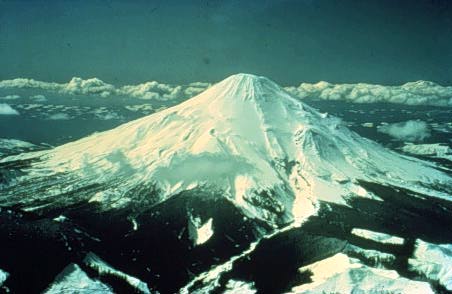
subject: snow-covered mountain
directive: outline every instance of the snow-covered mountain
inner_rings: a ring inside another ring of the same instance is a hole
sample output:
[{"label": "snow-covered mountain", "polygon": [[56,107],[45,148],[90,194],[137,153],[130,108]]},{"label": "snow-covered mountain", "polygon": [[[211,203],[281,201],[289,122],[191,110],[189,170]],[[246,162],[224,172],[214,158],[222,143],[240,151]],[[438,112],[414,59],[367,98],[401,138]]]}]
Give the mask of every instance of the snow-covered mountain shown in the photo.
[{"label": "snow-covered mountain", "polygon": [[[8,156],[0,160],[0,241],[8,250],[0,251],[0,269],[8,273],[5,285],[18,292],[31,293],[37,289],[50,292],[76,285],[80,279],[93,286],[113,292],[207,293],[240,289],[254,293],[254,288],[263,293],[337,291],[325,278],[345,280],[342,289],[365,289],[371,291],[390,289],[408,293],[414,289],[442,289],[448,285],[427,270],[425,260],[416,255],[416,239],[432,245],[452,243],[451,214],[452,179],[447,171],[427,162],[393,152],[349,130],[338,118],[319,112],[296,99],[269,79],[246,74],[236,74],[181,104],[89,137],[51,149]],[[338,258],[346,265],[340,271],[323,274],[318,271]],[[28,266],[46,264],[39,273]],[[98,256],[94,267],[87,256]],[[24,284],[20,277],[33,276]],[[380,288],[382,282],[392,287]],[[379,283],[370,283],[377,276]],[[424,282],[410,281],[413,277]]]},{"label": "snow-covered mountain", "polygon": [[86,200],[100,203],[104,210],[126,207],[143,191],[156,190],[148,204],[154,205],[186,190],[209,187],[223,191],[224,196],[247,215],[274,224],[299,223],[316,212],[316,200],[345,204],[347,196],[377,198],[359,185],[356,180],[374,181],[440,197],[447,197],[445,187],[451,187],[451,179],[425,162],[396,154],[348,130],[339,119],[318,112],[294,98],[269,79],[246,74],[238,74],[228,78],[195,97],[179,105],[149,116],[127,123],[107,132],[97,133],[83,139],[46,151],[10,157],[2,160],[3,164],[19,160],[29,160],[30,164],[22,169],[23,175],[5,188],[0,203],[18,203],[28,210],[38,210],[50,206],[63,206]]}]

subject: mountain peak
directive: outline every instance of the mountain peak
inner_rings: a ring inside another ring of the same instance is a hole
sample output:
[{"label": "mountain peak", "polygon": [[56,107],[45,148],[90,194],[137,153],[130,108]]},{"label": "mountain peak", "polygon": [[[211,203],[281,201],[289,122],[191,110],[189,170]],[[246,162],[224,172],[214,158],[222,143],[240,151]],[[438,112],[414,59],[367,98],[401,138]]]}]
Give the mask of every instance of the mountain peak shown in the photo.
[{"label": "mountain peak", "polygon": [[225,83],[235,84],[241,86],[247,84],[255,87],[259,85],[266,84],[276,85],[274,82],[267,78],[262,76],[258,76],[253,74],[242,73],[238,73],[230,76],[225,79],[221,82],[216,85],[219,85]]},{"label": "mountain peak", "polygon": [[[222,195],[243,211],[246,215],[275,224],[291,222],[298,224],[315,212],[317,200],[346,204],[346,197],[353,195],[371,197],[359,184],[357,179],[372,181],[377,175],[381,183],[422,192],[429,183],[442,183],[445,187],[450,186],[450,178],[426,165],[388,151],[375,143],[360,137],[343,126],[336,117],[324,116],[295,98],[269,79],[249,74],[237,74],[229,77],[193,98],[173,107],[125,124],[112,130],[96,134],[51,150],[31,155],[36,157],[19,184],[4,193],[10,196],[0,199],[0,204],[11,199],[21,199],[29,208],[45,201],[55,206],[59,203],[76,204],[82,200],[99,203],[105,209],[126,208],[141,201],[142,191],[154,191],[146,200],[149,207],[187,190],[213,188],[222,190]],[[48,180],[39,188],[42,192],[35,203],[28,191],[35,190],[43,170]],[[69,185],[63,193],[55,187],[60,183],[72,183],[74,178],[81,179],[75,184]],[[62,197],[64,193],[78,195],[72,198]],[[3,160],[25,159],[21,157]],[[77,192],[81,187],[86,188],[81,192]],[[438,190],[439,197],[444,195]]]},{"label": "mountain peak", "polygon": [[269,80],[267,78],[259,76],[253,74],[243,73],[237,73],[226,78],[225,80],[229,80],[230,79],[236,81],[241,81],[245,80],[250,81],[256,81],[261,79],[265,79]]},{"label": "mountain peak", "polygon": [[251,74],[239,73],[228,77],[215,85],[194,99],[197,100],[202,100],[202,97],[209,97],[209,99],[214,98],[217,102],[223,100],[232,101],[230,100],[241,101],[251,100],[256,101],[276,99],[286,98],[289,97],[282,88],[268,78]]}]

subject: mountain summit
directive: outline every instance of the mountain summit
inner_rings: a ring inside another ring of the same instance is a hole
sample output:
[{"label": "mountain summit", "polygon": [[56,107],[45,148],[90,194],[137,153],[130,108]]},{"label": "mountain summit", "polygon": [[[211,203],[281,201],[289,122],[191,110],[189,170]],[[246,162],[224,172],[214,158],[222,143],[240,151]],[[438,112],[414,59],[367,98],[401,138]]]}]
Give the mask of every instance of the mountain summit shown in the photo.
[{"label": "mountain summit", "polygon": [[427,163],[395,153],[347,129],[338,118],[320,113],[296,99],[269,79],[248,74],[238,74],[227,78],[198,95],[178,105],[120,126],[50,150],[5,158],[2,163],[26,162],[20,175],[4,187],[0,204],[17,205],[27,210],[39,211],[54,207],[63,207],[86,201],[99,204],[103,210],[122,208],[132,204],[146,206],[156,205],[183,191],[198,189],[217,190],[247,216],[262,220],[273,225],[299,223],[316,212],[316,202],[320,200],[346,205],[346,198],[355,197],[378,198],[359,185],[358,180],[376,181],[383,184],[406,188],[421,193],[428,190],[431,196],[444,197],[442,189],[450,184],[450,178]]},{"label": "mountain summit", "polygon": [[[25,153],[0,159],[0,274],[7,277],[6,287],[15,293],[60,293],[62,289],[84,288],[87,292],[129,293],[229,293],[229,289],[250,293],[319,293],[346,293],[357,292],[433,293],[432,287],[452,289],[448,282],[451,264],[445,257],[448,247],[452,239],[451,177],[435,165],[396,153],[351,131],[336,117],[320,113],[295,98],[267,78],[238,73],[181,104],[103,132],[48,150]],[[408,280],[413,277],[425,282]]]}]

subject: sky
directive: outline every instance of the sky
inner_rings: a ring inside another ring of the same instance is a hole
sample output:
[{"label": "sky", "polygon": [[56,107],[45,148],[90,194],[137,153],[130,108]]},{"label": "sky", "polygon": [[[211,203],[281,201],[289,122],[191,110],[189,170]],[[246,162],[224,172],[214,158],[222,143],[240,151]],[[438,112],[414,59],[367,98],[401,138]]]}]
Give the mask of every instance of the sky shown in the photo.
[{"label": "sky", "polygon": [[394,85],[417,80],[429,80],[445,85],[452,84],[452,1],[442,0],[306,0],[212,1],[166,0],[162,1],[34,0],[0,0],[0,80],[23,77],[46,81],[65,82],[75,75],[84,78],[96,77],[113,84],[137,83],[152,80],[177,84],[198,81],[215,82],[235,73],[244,72],[267,76],[283,85],[295,85],[301,82],[315,82],[323,80],[335,83],[351,83],[362,82]]}]

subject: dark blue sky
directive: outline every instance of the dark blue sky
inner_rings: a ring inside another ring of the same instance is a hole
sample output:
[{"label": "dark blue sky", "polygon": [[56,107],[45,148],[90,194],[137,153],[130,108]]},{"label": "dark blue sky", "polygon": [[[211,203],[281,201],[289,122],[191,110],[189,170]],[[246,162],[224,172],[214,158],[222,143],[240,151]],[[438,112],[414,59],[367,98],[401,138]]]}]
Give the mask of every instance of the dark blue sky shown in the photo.
[{"label": "dark blue sky", "polygon": [[49,81],[66,81],[73,76],[97,77],[111,83],[121,84],[155,80],[172,83],[182,83],[194,81],[217,81],[233,73],[248,72],[267,76],[283,84],[297,84],[302,81],[361,82],[396,84],[421,79],[435,81],[444,84],[452,84],[452,1],[430,0],[359,0],[239,1],[190,1],[186,0],[144,1],[47,0],[43,1],[0,1],[0,79],[26,77]]}]

